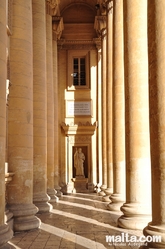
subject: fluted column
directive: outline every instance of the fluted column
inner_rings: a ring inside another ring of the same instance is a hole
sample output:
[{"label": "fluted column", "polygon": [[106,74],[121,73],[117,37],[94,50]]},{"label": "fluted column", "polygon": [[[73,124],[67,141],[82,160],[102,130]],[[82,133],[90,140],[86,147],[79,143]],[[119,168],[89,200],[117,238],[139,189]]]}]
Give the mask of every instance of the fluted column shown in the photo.
[{"label": "fluted column", "polygon": [[7,1],[4,0],[0,1],[0,149],[0,201],[0,247],[1,247],[5,246],[6,242],[12,238],[13,234],[8,225],[4,224],[5,201],[5,164],[6,132],[6,89],[7,63],[6,58],[7,60],[6,51],[7,43],[6,22],[6,2]]},{"label": "fluted column", "polygon": [[113,183],[114,189],[113,193],[110,197],[111,202],[108,206],[108,210],[119,211],[125,200],[125,118],[124,113],[125,109],[124,98],[124,65],[123,34],[123,0],[114,0],[113,5],[113,47],[114,45],[113,54],[113,168],[114,178]]},{"label": "fluted column", "polygon": [[113,98],[112,93],[112,64],[113,46],[112,42],[113,24],[113,2],[112,0],[108,0],[107,3],[107,28],[106,26],[107,34],[107,67],[106,84],[107,82],[106,91],[106,99],[107,107],[106,105],[107,117],[107,187],[104,192],[105,192],[105,196],[103,196],[102,200],[108,202],[110,201],[109,197],[113,192],[113,160],[112,145],[113,147],[112,140],[112,103]]},{"label": "fluted column", "polygon": [[149,37],[149,41],[148,45],[149,49],[149,67],[150,71],[149,88],[149,92],[150,100],[149,98],[150,114],[150,130],[151,152],[152,183],[152,220],[144,230],[144,234],[147,236],[161,236],[161,242],[154,242],[148,243],[150,248],[165,248],[165,156],[164,158],[165,150],[165,86],[164,82],[165,76],[165,52],[164,48],[165,44],[165,31],[164,33],[165,19],[164,13],[165,5],[165,1],[163,0],[157,1],[148,1],[149,17],[148,22],[149,30],[148,28]]},{"label": "fluted column", "polygon": [[8,200],[9,208],[12,212],[14,216],[14,231],[20,231],[33,229],[39,227],[40,221],[35,215],[39,209],[33,204],[33,69],[32,65],[33,60],[32,45],[32,5],[31,0],[24,1],[20,0],[15,0],[13,6],[13,33],[11,37],[10,56],[11,81],[12,85],[10,89],[8,128],[9,129],[8,133],[9,137],[8,142],[8,146],[9,171],[15,173],[12,181],[8,186]]},{"label": "fluted column", "polygon": [[142,229],[150,219],[151,209],[150,204],[151,194],[150,187],[151,189],[150,176],[150,157],[149,134],[149,118],[148,95],[148,69],[147,36],[147,1],[139,0],[130,1],[124,0],[124,30],[125,60],[125,97],[126,139],[126,203],[120,208],[124,215],[119,218],[118,223],[119,227],[134,229]]},{"label": "fluted column", "polygon": [[[53,58],[52,37],[52,16],[48,14],[46,14],[46,54],[47,74],[47,181],[47,192],[50,197],[50,202],[57,202],[58,200],[59,199],[55,196],[56,192],[54,188],[54,96],[53,75]],[[47,0],[47,10],[50,8],[49,3]]]},{"label": "fluted column", "polygon": [[46,77],[46,22],[45,5],[45,1],[34,0],[32,1],[33,21],[33,115],[34,119],[33,124],[33,142],[34,150],[33,158],[34,156],[33,177],[33,200],[34,204],[39,208],[39,212],[49,212],[52,206],[47,202],[51,199],[47,194],[47,100]]},{"label": "fluted column", "polygon": [[106,110],[107,104],[106,99],[107,101],[106,94],[106,29],[102,29],[102,66],[101,64],[102,68],[102,105],[102,171],[103,169],[102,176],[102,183],[101,190],[99,193],[99,195],[104,196],[105,194],[104,190],[107,188],[107,136],[106,117],[107,117]]}]

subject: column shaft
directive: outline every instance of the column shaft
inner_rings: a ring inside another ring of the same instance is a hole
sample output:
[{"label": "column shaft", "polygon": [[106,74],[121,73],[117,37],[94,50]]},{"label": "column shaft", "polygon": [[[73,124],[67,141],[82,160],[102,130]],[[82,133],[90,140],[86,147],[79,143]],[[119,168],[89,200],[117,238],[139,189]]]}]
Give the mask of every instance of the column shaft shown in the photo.
[{"label": "column shaft", "polygon": [[32,1],[33,21],[33,118],[34,116],[33,126],[34,138],[33,136],[34,156],[34,161],[33,180],[34,184],[33,191],[33,200],[35,205],[39,208],[39,212],[45,212],[49,211],[51,207],[48,202],[50,198],[47,194],[47,100],[46,77],[46,20],[45,5],[45,1],[34,0]]},{"label": "column shaft", "polygon": [[112,202],[108,205],[108,209],[116,211],[119,211],[125,199],[125,126],[124,105],[125,107],[124,98],[124,66],[123,35],[123,0],[115,0],[113,4],[113,47],[114,45],[113,54],[113,167],[114,179],[113,181],[114,191],[110,198]]},{"label": "column shaft", "polygon": [[11,80],[12,86],[10,90],[9,109],[8,125],[9,131],[9,138],[8,142],[9,148],[8,147],[9,171],[15,173],[12,181],[8,186],[8,200],[9,208],[12,212],[14,216],[14,231],[20,231],[33,229],[39,227],[40,221],[35,215],[39,209],[32,202],[33,196],[33,81],[32,52],[32,5],[31,0],[24,1],[20,0],[16,0],[13,4],[13,33],[11,37],[11,43],[10,50],[11,48],[10,58]]},{"label": "column shaft", "polygon": [[109,197],[113,192],[113,166],[112,141],[112,98],[113,100],[112,91],[112,62],[113,46],[112,42],[113,24],[113,2],[112,0],[108,0],[107,3],[107,28],[106,26],[107,34],[107,44],[106,42],[107,48],[107,70],[106,81],[107,85],[106,90],[106,100],[107,104],[106,108],[107,114],[107,160],[107,187],[105,191],[105,196],[101,199],[104,201],[108,202],[110,201]]},{"label": "column shaft", "polygon": [[165,1],[161,0],[159,1],[148,1],[148,18],[148,23],[149,45],[148,43],[149,51],[149,67],[150,71],[149,88],[150,100],[149,98],[150,108],[150,130],[151,152],[152,183],[152,220],[144,230],[144,234],[148,236],[161,236],[161,241],[148,243],[150,248],[165,248],[165,159],[164,155],[165,151],[165,87],[164,81],[165,77],[165,72],[163,68],[165,67],[165,52],[164,48],[165,44],[165,34],[164,30],[165,22],[164,10],[165,6]]},{"label": "column shaft", "polygon": [[59,185],[59,147],[59,128],[58,109],[58,69],[57,56],[58,58],[57,49],[57,38],[55,34],[54,33],[53,46],[53,71],[54,89],[54,172],[54,185],[55,189],[57,192],[56,196],[61,196],[62,194],[63,193],[59,190],[61,189]]},{"label": "column shaft", "polygon": [[102,176],[102,181],[101,192],[99,192],[99,195],[105,195],[104,191],[107,187],[107,139],[106,120],[107,115],[106,110],[106,105],[107,107],[106,98],[106,29],[103,29],[102,32],[102,171],[103,169]]},{"label": "column shaft", "polygon": [[97,92],[98,100],[97,104],[98,108],[97,107],[98,112],[97,113],[98,117],[97,119],[99,122],[98,128],[96,132],[97,132],[97,142],[98,160],[97,178],[98,183],[97,186],[97,192],[100,192],[100,187],[102,184],[102,133],[101,135],[102,127],[102,122],[101,118],[102,108],[101,87],[102,89],[101,74],[101,48],[98,47],[97,59],[98,63],[98,69],[97,73],[98,77],[98,83]]},{"label": "column shaft", "polygon": [[47,186],[47,192],[50,197],[50,202],[55,202],[59,199],[55,196],[56,192],[54,188],[54,97],[53,76],[53,59],[52,38],[52,16],[46,14],[46,51],[47,71],[47,179],[48,177]]},{"label": "column shaft", "polygon": [[150,158],[149,135],[149,118],[148,95],[148,67],[147,44],[147,1],[139,0],[130,1],[124,0],[124,30],[125,60],[125,101],[126,143],[126,202],[121,209],[124,215],[119,218],[118,223],[120,227],[135,229],[141,229],[145,226],[146,222],[150,220],[150,212],[151,214],[150,205],[151,198],[150,187]]},{"label": "column shaft", "polygon": [[0,204],[0,247],[4,246],[5,245],[7,241],[11,239],[13,234],[8,225],[4,224],[5,201],[5,160],[6,128],[6,82],[7,70],[6,51],[7,43],[6,22],[6,2],[7,1],[4,0],[0,1]]}]

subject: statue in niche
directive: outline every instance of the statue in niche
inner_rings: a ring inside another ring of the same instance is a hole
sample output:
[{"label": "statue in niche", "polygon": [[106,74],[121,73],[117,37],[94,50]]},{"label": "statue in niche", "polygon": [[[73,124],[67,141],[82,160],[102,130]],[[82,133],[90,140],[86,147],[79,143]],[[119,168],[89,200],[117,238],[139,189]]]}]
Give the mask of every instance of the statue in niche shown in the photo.
[{"label": "statue in niche", "polygon": [[78,150],[76,147],[76,151],[74,155],[74,166],[76,170],[76,176],[83,176],[84,178],[84,167],[83,165],[85,160],[85,156],[83,152],[82,153],[82,148],[78,148]]}]

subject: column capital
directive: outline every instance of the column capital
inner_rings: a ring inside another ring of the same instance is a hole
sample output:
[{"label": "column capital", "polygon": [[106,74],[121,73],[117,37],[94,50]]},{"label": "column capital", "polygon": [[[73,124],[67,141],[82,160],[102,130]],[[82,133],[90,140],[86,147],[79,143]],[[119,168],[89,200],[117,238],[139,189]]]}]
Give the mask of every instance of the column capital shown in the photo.
[{"label": "column capital", "polygon": [[107,18],[104,14],[104,16],[96,16],[95,19],[94,27],[96,30],[98,36],[99,38],[102,34],[102,31],[106,29],[106,24]]},{"label": "column capital", "polygon": [[46,0],[46,13],[52,16],[56,15],[59,11],[59,6],[60,0]]},{"label": "column capital", "polygon": [[53,38],[54,40],[59,39],[60,39],[62,32],[64,28],[63,19],[61,16],[53,16],[52,21],[53,34]]}]

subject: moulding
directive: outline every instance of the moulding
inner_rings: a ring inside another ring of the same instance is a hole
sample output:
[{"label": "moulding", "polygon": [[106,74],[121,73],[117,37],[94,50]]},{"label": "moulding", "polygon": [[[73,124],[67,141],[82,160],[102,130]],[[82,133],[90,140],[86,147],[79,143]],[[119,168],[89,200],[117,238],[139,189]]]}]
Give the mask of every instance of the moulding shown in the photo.
[{"label": "moulding", "polygon": [[97,127],[97,122],[93,123],[95,124],[88,123],[90,122],[83,123],[79,122],[78,124],[73,124],[72,122],[69,126],[69,124],[65,124],[63,121],[61,124],[61,126],[64,131],[66,136],[71,135],[92,135],[90,136],[94,135],[94,133]]},{"label": "moulding", "polygon": [[86,50],[96,50],[96,45],[94,40],[69,40],[61,39],[59,40],[58,41],[58,46],[60,49],[73,50],[77,49],[81,50],[85,49]]}]

